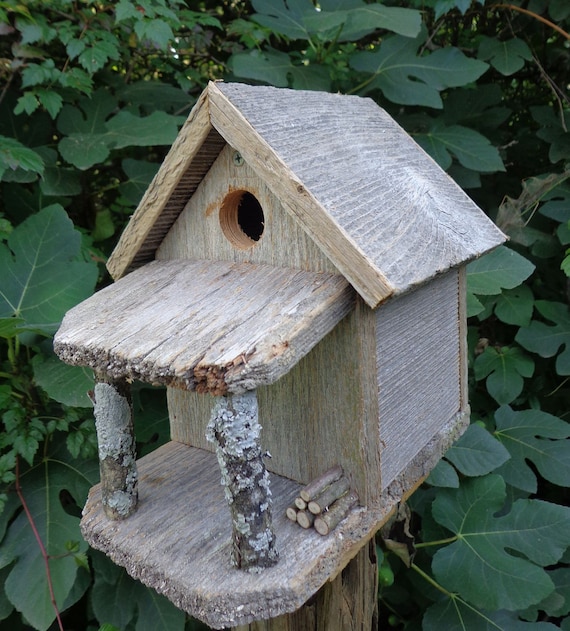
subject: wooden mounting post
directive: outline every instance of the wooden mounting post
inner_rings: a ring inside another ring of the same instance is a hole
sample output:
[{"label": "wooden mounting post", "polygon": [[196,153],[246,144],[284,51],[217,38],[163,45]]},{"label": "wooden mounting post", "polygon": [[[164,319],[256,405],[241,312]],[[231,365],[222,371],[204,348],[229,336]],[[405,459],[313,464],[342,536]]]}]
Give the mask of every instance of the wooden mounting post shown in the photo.
[{"label": "wooden mounting post", "polygon": [[132,407],[129,384],[125,381],[112,381],[99,376],[93,394],[94,412],[98,444],[103,509],[108,518],[115,520],[124,519],[135,511],[138,499],[138,483]]},{"label": "wooden mounting post", "polygon": [[264,464],[260,443],[260,435],[261,427],[258,421],[258,409],[256,391],[249,391],[243,394],[232,394],[218,397],[206,433],[207,439],[216,445],[216,452],[222,475],[222,482],[231,513],[233,534],[232,562],[236,567],[250,571],[259,571],[276,563],[278,556],[272,524],[271,505],[271,492],[269,486],[269,476]]},{"label": "wooden mounting post", "polygon": [[333,581],[327,583],[303,606],[293,613],[236,627],[232,631],[378,631],[377,564],[375,542],[373,537],[360,551],[357,555]]}]

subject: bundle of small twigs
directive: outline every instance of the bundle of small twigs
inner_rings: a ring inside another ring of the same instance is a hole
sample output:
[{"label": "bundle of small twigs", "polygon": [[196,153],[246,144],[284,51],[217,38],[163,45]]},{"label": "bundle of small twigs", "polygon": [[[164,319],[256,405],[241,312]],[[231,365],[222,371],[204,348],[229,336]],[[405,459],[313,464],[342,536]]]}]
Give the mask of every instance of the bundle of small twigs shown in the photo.
[{"label": "bundle of small twigs", "polygon": [[351,509],[357,504],[359,499],[356,491],[350,489],[350,484],[340,465],[336,465],[311,482],[300,491],[293,504],[287,508],[286,514],[290,520],[297,523],[303,528],[307,529],[313,527],[321,535],[328,535],[348,514]]}]

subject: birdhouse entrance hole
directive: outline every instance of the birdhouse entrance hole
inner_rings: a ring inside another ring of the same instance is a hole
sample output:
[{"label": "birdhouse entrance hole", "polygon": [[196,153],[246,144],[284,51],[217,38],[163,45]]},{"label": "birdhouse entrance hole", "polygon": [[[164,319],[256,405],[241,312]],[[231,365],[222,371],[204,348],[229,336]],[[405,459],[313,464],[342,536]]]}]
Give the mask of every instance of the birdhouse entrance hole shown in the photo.
[{"label": "birdhouse entrance hole", "polygon": [[257,243],[264,232],[264,215],[263,210],[258,200],[251,192],[244,190],[235,190],[227,194],[222,203],[219,216],[221,228],[226,238],[236,247],[240,249],[248,249]]}]

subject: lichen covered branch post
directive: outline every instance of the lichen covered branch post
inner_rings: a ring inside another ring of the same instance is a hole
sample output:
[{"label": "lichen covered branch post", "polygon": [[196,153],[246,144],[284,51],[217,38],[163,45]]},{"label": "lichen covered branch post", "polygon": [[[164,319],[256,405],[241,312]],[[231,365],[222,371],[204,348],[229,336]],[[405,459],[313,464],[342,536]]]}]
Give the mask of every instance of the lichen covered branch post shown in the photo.
[{"label": "lichen covered branch post", "polygon": [[210,421],[207,428],[207,439],[216,445],[216,451],[222,475],[222,482],[231,513],[233,534],[232,561],[236,567],[250,571],[257,571],[275,564],[279,560],[272,524],[272,506],[268,472],[265,467],[260,442],[261,427],[258,421],[258,405],[255,391],[249,391],[243,394],[232,394],[218,397],[213,409]]},{"label": "lichen covered branch post", "polygon": [[94,412],[96,426],[102,493],[102,502],[105,513],[110,519],[119,520],[127,517],[135,511],[138,499],[138,483],[132,407],[129,384],[125,381],[114,381],[98,376],[98,381],[95,386],[93,394]]}]

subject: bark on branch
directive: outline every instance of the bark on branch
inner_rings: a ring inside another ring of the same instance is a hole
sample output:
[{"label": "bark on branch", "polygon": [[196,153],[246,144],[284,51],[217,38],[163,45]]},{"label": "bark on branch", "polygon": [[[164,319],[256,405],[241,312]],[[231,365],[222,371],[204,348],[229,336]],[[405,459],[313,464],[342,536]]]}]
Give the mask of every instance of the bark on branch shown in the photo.
[{"label": "bark on branch", "polygon": [[236,567],[252,571],[259,571],[276,563],[278,556],[272,524],[271,497],[268,473],[263,462],[260,441],[257,400],[255,391],[218,397],[206,433],[207,439],[216,445],[216,452],[222,475],[222,482],[231,513],[233,531],[232,562]]}]

